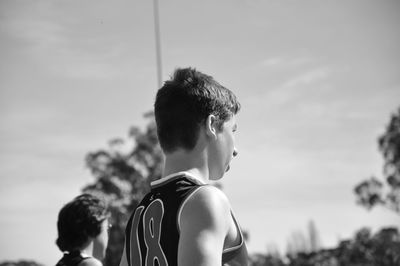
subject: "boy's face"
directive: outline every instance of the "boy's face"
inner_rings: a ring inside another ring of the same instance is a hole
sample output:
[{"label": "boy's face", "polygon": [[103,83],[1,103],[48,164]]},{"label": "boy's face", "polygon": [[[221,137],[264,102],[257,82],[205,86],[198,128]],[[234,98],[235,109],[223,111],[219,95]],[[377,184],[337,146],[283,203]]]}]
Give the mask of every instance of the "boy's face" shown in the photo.
[{"label": "boy's face", "polygon": [[214,141],[213,139],[211,145],[210,162],[210,180],[216,180],[221,179],[225,172],[229,170],[231,161],[237,154],[235,147],[235,141],[234,134],[237,129],[236,118],[234,114],[231,118],[223,123],[221,130],[217,130],[217,137]]}]

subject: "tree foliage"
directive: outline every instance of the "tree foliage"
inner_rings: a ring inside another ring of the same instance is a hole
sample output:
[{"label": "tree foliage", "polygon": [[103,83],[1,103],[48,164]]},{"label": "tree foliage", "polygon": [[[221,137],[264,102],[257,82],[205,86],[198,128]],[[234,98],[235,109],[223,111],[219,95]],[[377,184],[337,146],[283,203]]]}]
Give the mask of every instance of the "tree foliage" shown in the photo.
[{"label": "tree foliage", "polygon": [[16,261],[6,261],[0,262],[0,266],[43,266],[43,264],[36,262],[32,260],[20,260]]},{"label": "tree foliage", "polygon": [[252,255],[250,261],[251,266],[337,266],[394,266],[400,265],[400,235],[397,228],[384,228],[372,236],[370,229],[366,228],[362,228],[356,232],[352,239],[341,241],[336,248],[328,249],[319,249],[318,251],[306,252],[301,252],[294,254],[288,254],[283,258],[269,254],[265,255],[259,254]]},{"label": "tree foliage", "polygon": [[339,264],[340,265],[359,266],[363,265],[368,266],[380,265],[381,266],[387,266],[400,265],[400,235],[397,228],[383,228],[373,236],[369,228],[363,228],[356,232],[354,237],[352,240],[342,241],[337,248],[333,250]]},{"label": "tree foliage", "polygon": [[257,254],[253,254],[249,259],[250,260],[249,264],[252,266],[284,266],[286,265],[280,256],[279,256],[275,254],[271,254],[267,253],[266,255],[258,253]]},{"label": "tree foliage", "polygon": [[301,231],[295,231],[291,233],[290,237],[287,242],[287,253],[291,255],[299,253],[305,253],[314,252],[319,250],[321,245],[318,231],[313,220],[309,220],[306,233],[304,233]]},{"label": "tree foliage", "polygon": [[89,153],[86,157],[86,164],[93,174],[95,181],[83,188],[83,192],[90,192],[102,196],[108,202],[111,213],[111,222],[113,226],[110,232],[109,242],[104,263],[107,266],[118,266],[120,261],[123,248],[125,227],[130,214],[149,190],[151,181],[155,180],[160,178],[162,169],[162,153],[158,142],[154,117],[153,113],[149,113],[144,116],[150,121],[144,131],[137,127],[132,127],[129,132],[127,139],[117,138],[110,141],[108,149],[104,149]]},{"label": "tree foliage", "polygon": [[[383,174],[386,181],[386,185],[375,177],[365,180],[358,184],[354,189],[357,198],[357,202],[368,209],[370,209],[378,204],[388,208],[399,214],[400,214],[400,106],[396,113],[393,113],[384,133],[378,139],[378,143],[379,149],[383,156],[384,161]],[[388,192],[384,194],[384,187],[387,187]]]}]

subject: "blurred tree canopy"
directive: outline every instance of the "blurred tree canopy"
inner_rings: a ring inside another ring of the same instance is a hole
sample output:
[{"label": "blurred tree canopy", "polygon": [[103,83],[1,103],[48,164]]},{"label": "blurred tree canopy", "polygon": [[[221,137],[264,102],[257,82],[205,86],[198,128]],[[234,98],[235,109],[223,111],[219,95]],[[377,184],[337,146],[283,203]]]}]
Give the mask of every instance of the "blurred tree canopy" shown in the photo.
[{"label": "blurred tree canopy", "polygon": [[400,265],[400,235],[398,229],[394,228],[384,228],[372,236],[370,229],[363,228],[356,232],[353,239],[341,241],[336,248],[328,249],[322,249],[310,252],[301,252],[294,254],[287,254],[285,258],[271,254],[255,254],[250,257],[250,266],[339,266],[395,266]]},{"label": "blurred tree canopy", "polygon": [[0,262],[0,266],[43,266],[43,264],[35,262],[36,261],[30,260],[20,260],[18,261],[6,261]]},{"label": "blurred tree canopy", "polygon": [[385,132],[378,139],[378,143],[379,149],[383,156],[384,161],[383,174],[385,178],[388,191],[387,193],[383,193],[384,185],[380,180],[375,177],[365,180],[358,184],[354,189],[357,198],[357,202],[368,209],[370,209],[379,204],[388,208],[399,214],[400,214],[400,106],[396,113],[392,114],[391,118]]},{"label": "blurred tree canopy", "polygon": [[161,177],[163,160],[161,149],[158,143],[156,131],[156,127],[153,113],[150,112],[144,115],[149,122],[144,131],[137,127],[133,127],[129,130],[128,139],[117,138],[110,140],[108,149],[104,149],[89,153],[86,157],[86,164],[93,174],[95,181],[84,188],[83,191],[93,193],[102,197],[108,202],[111,213],[111,222],[113,226],[110,232],[109,242],[104,263],[107,266],[118,266],[123,250],[125,226],[130,215],[143,197],[150,190],[150,182]]},{"label": "blurred tree canopy", "polygon": [[321,246],[320,240],[319,233],[317,229],[313,220],[309,220],[306,234],[301,231],[294,231],[291,235],[287,242],[287,254],[292,255],[303,252],[304,253],[314,252],[319,250]]}]

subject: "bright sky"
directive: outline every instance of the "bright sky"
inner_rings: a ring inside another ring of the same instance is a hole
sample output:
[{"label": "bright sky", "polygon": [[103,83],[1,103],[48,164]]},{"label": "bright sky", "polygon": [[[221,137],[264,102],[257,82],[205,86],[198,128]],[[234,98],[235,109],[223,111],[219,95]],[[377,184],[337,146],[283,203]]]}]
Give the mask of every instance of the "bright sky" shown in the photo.
[{"label": "bright sky", "polygon": [[[238,121],[237,145],[240,152],[222,183],[243,228],[250,233],[249,248],[251,252],[266,251],[268,246],[275,245],[283,252],[293,231],[306,230],[309,219],[315,221],[323,246],[328,247],[336,245],[338,240],[351,237],[357,229],[367,225],[375,231],[385,226],[399,226],[400,218],[389,211],[378,208],[369,212],[356,205],[353,190],[354,185],[373,174],[382,179],[382,160],[375,140],[383,132],[391,114],[400,105],[400,1],[284,1],[238,0],[206,1],[170,0],[160,2],[160,13],[164,79],[178,66],[192,66],[214,77],[237,94],[243,106]],[[146,124],[141,115],[151,109],[157,88],[153,12],[152,1],[43,1],[1,0],[0,8],[0,261],[8,259],[33,259],[48,266],[55,264],[61,254],[55,246],[57,214],[62,205],[78,194],[83,186],[93,181],[83,159],[87,153],[107,146],[107,141],[114,137],[126,137],[129,126]]]}]

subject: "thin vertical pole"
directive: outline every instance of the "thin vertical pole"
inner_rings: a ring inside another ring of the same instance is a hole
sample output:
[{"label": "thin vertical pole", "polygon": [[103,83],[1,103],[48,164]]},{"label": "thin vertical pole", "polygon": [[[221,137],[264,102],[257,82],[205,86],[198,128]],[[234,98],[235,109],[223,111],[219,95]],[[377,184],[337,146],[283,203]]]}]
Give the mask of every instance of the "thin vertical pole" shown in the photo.
[{"label": "thin vertical pole", "polygon": [[158,0],[153,0],[154,6],[153,4],[154,10],[154,27],[155,31],[156,51],[157,69],[158,87],[159,89],[162,85],[162,66],[161,45],[160,34],[159,15],[159,11]]}]

